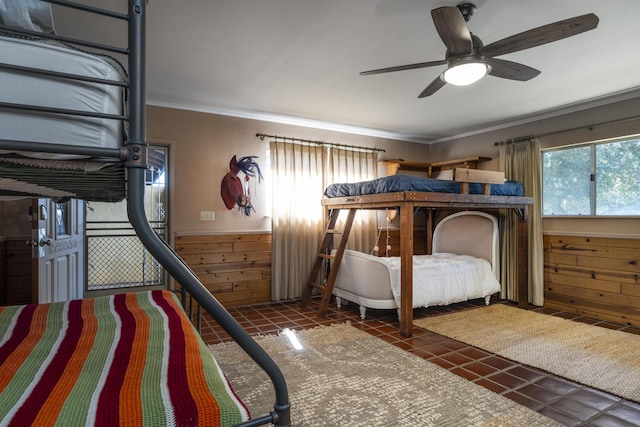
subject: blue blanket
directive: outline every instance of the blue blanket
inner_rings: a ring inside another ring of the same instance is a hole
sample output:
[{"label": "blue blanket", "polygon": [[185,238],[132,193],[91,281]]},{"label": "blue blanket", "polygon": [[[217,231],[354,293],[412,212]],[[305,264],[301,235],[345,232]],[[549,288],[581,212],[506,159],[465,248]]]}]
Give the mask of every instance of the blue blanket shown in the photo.
[{"label": "blue blanket", "polygon": [[[460,193],[460,183],[455,181],[430,178],[424,178],[405,175],[393,175],[387,177],[379,178],[374,180],[355,183],[338,183],[329,185],[325,190],[324,194],[329,198],[340,197],[410,191],[423,192],[452,193]],[[524,189],[521,183],[517,181],[505,181],[505,184],[491,184],[491,195],[508,196],[524,196]],[[482,194],[482,184],[474,183],[469,183],[469,194]]]}]

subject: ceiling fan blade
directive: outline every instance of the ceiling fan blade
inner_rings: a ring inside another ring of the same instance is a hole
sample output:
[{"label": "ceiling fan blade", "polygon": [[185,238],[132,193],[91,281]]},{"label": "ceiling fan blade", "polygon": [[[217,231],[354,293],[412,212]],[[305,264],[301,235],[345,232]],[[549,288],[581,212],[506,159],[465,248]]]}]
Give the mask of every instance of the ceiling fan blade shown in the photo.
[{"label": "ceiling fan blade", "polygon": [[493,76],[512,80],[523,81],[527,81],[537,76],[540,72],[540,71],[531,67],[518,63],[501,59],[493,58],[485,58],[485,62],[491,66],[491,71],[488,73]]},{"label": "ceiling fan blade", "polygon": [[440,76],[439,76],[434,80],[422,91],[418,97],[419,98],[423,98],[429,96],[433,94],[445,85],[447,83],[443,80],[442,80]]},{"label": "ceiling fan blade", "polygon": [[385,68],[365,71],[358,73],[363,76],[368,75],[378,74],[391,72],[408,70],[428,67],[447,64],[447,60],[438,60],[440,61],[435,61],[418,63],[399,66]]},{"label": "ceiling fan blade", "polygon": [[597,27],[599,19],[595,14],[591,13],[560,21],[526,31],[503,39],[487,45],[479,49],[479,53],[486,57],[500,56],[505,54],[527,49],[559,40],[588,31]]},{"label": "ceiling fan blade", "polygon": [[441,7],[432,10],[431,15],[437,31],[448,50],[450,55],[460,55],[471,54],[473,50],[471,34],[468,28],[465,20],[460,11],[457,7]]}]

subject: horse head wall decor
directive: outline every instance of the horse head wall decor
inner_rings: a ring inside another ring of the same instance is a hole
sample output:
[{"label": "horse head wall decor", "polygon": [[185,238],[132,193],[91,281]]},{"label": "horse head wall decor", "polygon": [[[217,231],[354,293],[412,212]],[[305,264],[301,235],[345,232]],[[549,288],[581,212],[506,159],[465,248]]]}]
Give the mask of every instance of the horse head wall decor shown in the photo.
[{"label": "horse head wall decor", "polygon": [[[256,210],[252,207],[249,187],[249,179],[258,175],[258,183],[263,178],[259,166],[254,160],[258,156],[248,156],[242,157],[238,160],[235,154],[231,159],[229,164],[230,170],[223,179],[221,185],[221,196],[228,210],[232,210],[235,206],[247,216]],[[238,175],[239,172],[243,172],[245,176],[242,180]]]}]

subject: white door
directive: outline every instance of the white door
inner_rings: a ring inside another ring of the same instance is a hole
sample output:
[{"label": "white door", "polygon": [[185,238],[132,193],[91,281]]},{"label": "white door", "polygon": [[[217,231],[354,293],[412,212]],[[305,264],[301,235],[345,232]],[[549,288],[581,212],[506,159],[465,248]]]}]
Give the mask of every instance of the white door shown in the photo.
[{"label": "white door", "polygon": [[84,280],[84,202],[73,199],[62,203],[57,203],[49,199],[38,198],[33,200],[31,212],[32,224],[32,237],[34,272],[34,279],[38,279],[34,287],[37,291],[37,303],[48,303],[83,298]]}]

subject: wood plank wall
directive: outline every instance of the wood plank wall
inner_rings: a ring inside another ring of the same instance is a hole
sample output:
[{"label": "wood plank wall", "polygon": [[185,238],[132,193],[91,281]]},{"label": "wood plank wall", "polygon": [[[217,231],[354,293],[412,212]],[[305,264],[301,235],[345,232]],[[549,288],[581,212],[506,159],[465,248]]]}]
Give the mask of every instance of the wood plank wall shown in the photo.
[{"label": "wood plank wall", "polygon": [[3,238],[0,242],[0,305],[5,307],[6,303],[6,294],[7,290],[6,281],[6,242]]},{"label": "wood plank wall", "polygon": [[32,303],[32,266],[31,247],[26,244],[26,239],[9,239],[2,244],[5,250],[2,262],[4,269],[2,280],[0,282],[4,288],[0,291],[0,295],[2,305],[20,305]]},{"label": "wood plank wall", "polygon": [[545,307],[557,309],[617,323],[640,327],[640,239],[592,237],[553,235],[544,235],[544,257]]},{"label": "wood plank wall", "polygon": [[[415,228],[413,237],[414,245],[414,254],[419,255],[427,254],[427,231],[423,228]],[[388,229],[389,238],[388,240],[391,247],[388,256],[400,256],[400,229]],[[382,257],[386,256],[387,234],[387,230],[383,228],[380,234],[377,244],[379,248],[379,252],[377,255]]]},{"label": "wood plank wall", "polygon": [[181,235],[175,237],[175,249],[178,254],[194,272],[206,287],[218,300],[224,307],[231,307],[271,301],[271,233],[265,233],[237,234],[203,235]]}]

